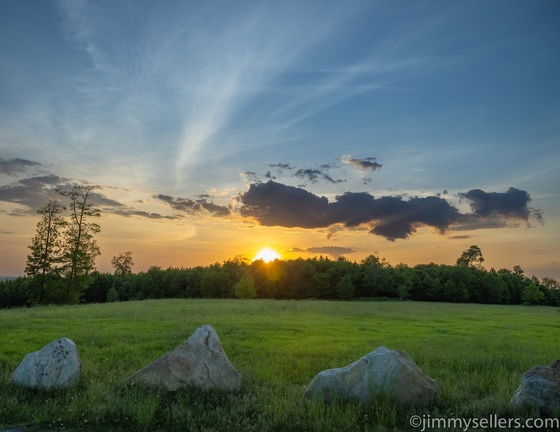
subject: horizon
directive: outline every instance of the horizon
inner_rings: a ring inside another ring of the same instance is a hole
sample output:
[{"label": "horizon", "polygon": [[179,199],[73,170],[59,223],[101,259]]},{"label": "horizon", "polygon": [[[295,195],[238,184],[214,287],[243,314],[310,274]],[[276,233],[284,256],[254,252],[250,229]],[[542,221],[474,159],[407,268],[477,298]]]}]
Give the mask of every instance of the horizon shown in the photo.
[{"label": "horizon", "polygon": [[522,267],[527,276],[560,278],[560,90],[559,3],[479,1],[456,4],[438,1],[415,3],[357,1],[349,5],[318,0],[275,4],[254,0],[244,5],[213,0],[203,3],[138,1],[131,4],[60,1],[13,2],[0,6],[0,250],[0,275],[21,277],[39,216],[35,212],[57,194],[54,189],[78,183],[96,186],[92,201],[101,211],[97,270],[112,273],[111,257],[131,250],[137,273],[155,265],[165,268],[206,266],[242,255],[252,260],[264,247],[276,251],[282,259],[343,256],[356,263],[375,252],[392,264],[452,264],[473,243],[483,251],[485,269]]}]

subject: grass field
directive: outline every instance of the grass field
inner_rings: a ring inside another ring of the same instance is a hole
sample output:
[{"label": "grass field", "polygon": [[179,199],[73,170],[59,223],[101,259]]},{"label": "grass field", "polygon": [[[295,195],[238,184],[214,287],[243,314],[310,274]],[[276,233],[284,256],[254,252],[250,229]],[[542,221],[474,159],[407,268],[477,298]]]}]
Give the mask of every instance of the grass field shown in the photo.
[{"label": "grass field", "polygon": [[[377,431],[420,430],[409,425],[410,416],[479,418],[495,414],[501,417],[535,417],[538,413],[511,408],[509,401],[524,372],[535,365],[549,365],[560,356],[560,312],[558,308],[397,302],[344,302],[245,300],[149,300],[149,301],[6,310],[0,311],[0,429],[16,425],[25,430],[60,430],[235,431]],[[436,404],[425,408],[401,409],[385,399],[366,407],[351,403],[324,404],[301,398],[306,386],[319,371],[348,364],[382,345],[406,351],[425,373],[436,380],[440,390]],[[228,358],[244,379],[240,393],[206,392],[187,390],[172,394],[123,386],[128,376],[186,340],[203,323],[215,327]],[[25,355],[60,337],[68,337],[77,344],[82,362],[81,382],[74,390],[45,393],[16,388],[7,381]]]}]

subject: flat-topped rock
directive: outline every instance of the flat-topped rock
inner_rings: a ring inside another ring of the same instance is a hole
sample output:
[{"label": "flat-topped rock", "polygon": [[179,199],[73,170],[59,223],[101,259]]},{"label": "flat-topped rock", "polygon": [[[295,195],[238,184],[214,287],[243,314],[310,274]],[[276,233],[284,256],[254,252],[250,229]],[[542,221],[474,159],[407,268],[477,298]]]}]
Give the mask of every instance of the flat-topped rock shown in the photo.
[{"label": "flat-topped rock", "polygon": [[365,404],[369,403],[372,397],[387,396],[402,406],[416,406],[428,404],[433,401],[437,394],[438,389],[436,381],[425,375],[419,367],[414,363],[406,352],[393,350],[382,346],[353,363],[344,367],[322,371],[311,382],[305,393],[305,397],[319,397],[327,402],[337,399],[353,399]]},{"label": "flat-topped rock", "polygon": [[10,381],[14,384],[32,389],[49,390],[57,388],[68,388],[72,387],[78,383],[80,375],[81,365],[78,349],[73,341],[67,338],[61,338],[45,346],[39,351],[27,354],[11,376]]},{"label": "flat-topped rock", "polygon": [[185,342],[140,370],[130,377],[128,382],[161,388],[171,391],[175,391],[181,388],[193,386],[205,389],[218,389],[234,391],[239,389],[241,384],[241,376],[231,364],[222,348],[217,333],[211,325],[203,325],[194,332],[190,338]]}]

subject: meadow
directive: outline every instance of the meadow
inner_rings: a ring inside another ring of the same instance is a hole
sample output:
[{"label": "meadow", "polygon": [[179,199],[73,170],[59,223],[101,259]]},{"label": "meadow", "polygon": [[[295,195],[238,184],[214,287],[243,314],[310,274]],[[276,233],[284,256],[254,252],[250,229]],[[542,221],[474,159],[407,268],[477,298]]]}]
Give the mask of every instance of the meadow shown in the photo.
[{"label": "meadow", "polygon": [[[534,365],[548,365],[560,357],[560,310],[554,307],[537,307],[409,302],[374,302],[247,300],[191,300],[168,299],[67,306],[53,306],[0,310],[0,430],[15,427],[26,430],[251,431],[419,431],[408,423],[411,416],[480,418],[495,415],[505,418],[531,418],[540,415],[533,410],[513,408],[509,402],[523,374]],[[325,403],[303,399],[303,391],[320,370],[347,365],[382,345],[407,352],[419,367],[439,384],[438,400],[431,406],[409,409],[400,408],[389,400],[379,400],[367,407],[352,403]],[[123,385],[127,377],[183,342],[202,324],[210,324],[216,329],[225,352],[243,378],[241,391],[234,393],[188,389],[171,394]],[[82,362],[81,384],[69,391],[38,392],[15,387],[9,383],[10,376],[25,355],[60,337],[68,337],[77,344]]]}]

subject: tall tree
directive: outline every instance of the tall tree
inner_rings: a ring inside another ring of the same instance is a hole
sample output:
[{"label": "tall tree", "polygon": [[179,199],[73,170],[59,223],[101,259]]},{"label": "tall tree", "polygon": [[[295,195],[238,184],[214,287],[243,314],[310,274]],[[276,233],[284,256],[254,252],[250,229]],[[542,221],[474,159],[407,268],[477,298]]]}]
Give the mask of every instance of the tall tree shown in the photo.
[{"label": "tall tree", "polygon": [[26,275],[34,279],[34,285],[36,289],[35,297],[31,300],[42,304],[45,299],[48,282],[52,281],[60,276],[63,257],[63,245],[62,230],[67,224],[62,215],[65,208],[58,199],[51,199],[45,206],[40,208],[37,212],[42,217],[37,225],[36,233],[29,248],[31,252],[27,259],[25,271]]},{"label": "tall tree", "polygon": [[482,268],[482,262],[484,262],[484,259],[482,255],[481,249],[476,245],[471,245],[468,250],[464,251],[461,256],[457,260],[456,265],[458,266],[469,267]]},{"label": "tall tree", "polygon": [[78,302],[81,291],[86,288],[87,276],[95,267],[95,259],[101,252],[93,236],[101,231],[100,227],[97,223],[89,222],[90,218],[100,217],[100,210],[94,207],[90,200],[94,186],[75,185],[69,190],[57,189],[58,193],[70,199],[70,222],[65,234],[65,252],[64,256],[65,264],[64,269],[67,280],[66,302]]},{"label": "tall tree", "polygon": [[132,252],[128,251],[127,252],[121,253],[117,256],[114,256],[111,262],[114,268],[114,274],[124,276],[132,274],[132,268],[134,264],[132,256]]}]

